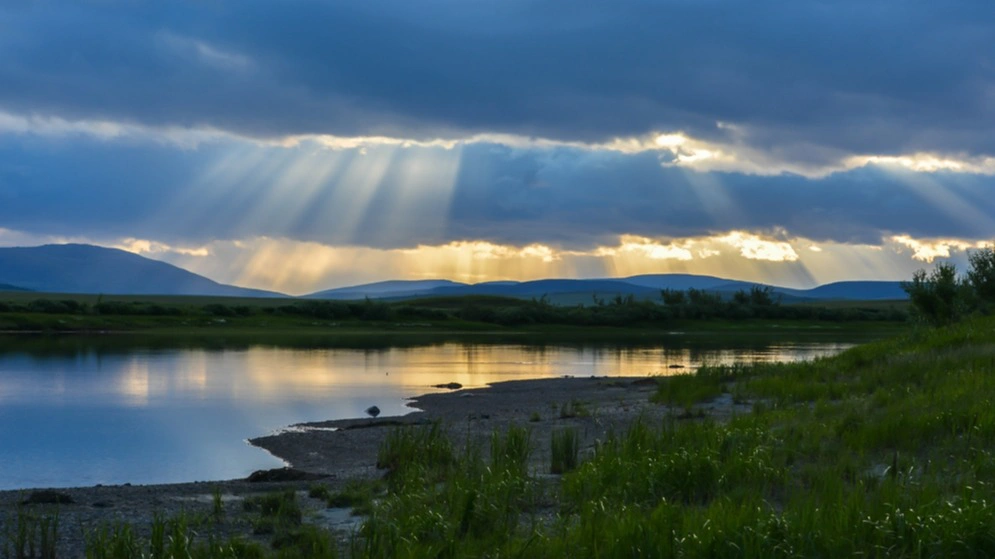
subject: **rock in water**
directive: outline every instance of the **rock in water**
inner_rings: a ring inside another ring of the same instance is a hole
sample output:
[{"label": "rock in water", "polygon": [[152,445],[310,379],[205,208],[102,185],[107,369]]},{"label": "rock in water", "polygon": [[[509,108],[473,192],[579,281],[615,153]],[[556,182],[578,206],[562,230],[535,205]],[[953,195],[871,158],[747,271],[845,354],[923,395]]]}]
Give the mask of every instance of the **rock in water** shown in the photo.
[{"label": "rock in water", "polygon": [[453,390],[458,390],[462,388],[462,384],[455,382],[448,383],[432,385],[436,388],[441,388]]},{"label": "rock in water", "polygon": [[375,418],[380,414],[380,410],[378,407],[374,405],[366,409],[366,413],[372,417]]}]

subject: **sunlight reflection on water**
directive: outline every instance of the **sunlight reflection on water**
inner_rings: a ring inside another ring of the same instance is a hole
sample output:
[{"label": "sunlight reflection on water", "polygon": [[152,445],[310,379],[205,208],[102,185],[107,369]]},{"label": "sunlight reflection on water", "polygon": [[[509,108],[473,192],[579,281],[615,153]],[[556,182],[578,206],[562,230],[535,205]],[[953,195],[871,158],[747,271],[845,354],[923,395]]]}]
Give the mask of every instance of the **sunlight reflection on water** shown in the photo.
[{"label": "sunlight reflection on water", "polygon": [[682,373],[706,363],[793,361],[834,354],[854,344],[830,342],[754,344],[748,347],[629,347],[621,345],[540,346],[446,342],[421,346],[371,349],[250,347],[237,349],[181,349],[98,351],[85,348],[53,354],[7,350],[0,354],[0,489],[126,483],[159,483],[243,477],[253,470],[281,466],[281,462],[244,441],[301,422],[365,416],[365,408],[376,404],[385,416],[407,413],[405,398],[437,390],[431,385],[456,382],[470,388],[505,380],[567,376],[635,376]]}]

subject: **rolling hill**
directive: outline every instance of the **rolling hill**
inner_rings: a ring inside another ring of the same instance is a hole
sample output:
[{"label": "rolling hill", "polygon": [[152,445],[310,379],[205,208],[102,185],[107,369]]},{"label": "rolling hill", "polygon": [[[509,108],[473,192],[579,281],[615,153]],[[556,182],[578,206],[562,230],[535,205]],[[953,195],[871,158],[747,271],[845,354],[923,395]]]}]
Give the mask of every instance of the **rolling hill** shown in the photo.
[{"label": "rolling hill", "polygon": [[746,282],[710,276],[687,274],[647,274],[615,279],[631,284],[656,289],[672,289],[684,291],[689,289],[714,290],[730,289],[734,291],[739,288],[747,288],[755,284],[751,282]]},{"label": "rolling hill", "polygon": [[570,293],[588,293],[632,295],[641,297],[646,296],[658,296],[660,290],[631,284],[617,280],[607,280],[549,279],[511,283],[489,283],[454,287],[438,288],[432,291],[432,295],[496,295],[527,298]]},{"label": "rolling hill", "polygon": [[15,291],[18,292],[22,292],[31,291],[31,290],[17,286],[3,283],[0,283],[0,292],[11,292]]},{"label": "rolling hill", "polygon": [[431,294],[433,290],[442,288],[466,286],[467,284],[445,280],[392,280],[360,285],[326,290],[302,296],[306,298],[348,300],[353,299],[392,297],[407,297]]},{"label": "rolling hill", "polygon": [[[31,247],[0,248],[0,291],[33,291],[49,293],[96,293],[130,295],[192,295],[246,297],[287,297],[279,293],[222,284],[167,263],[146,258],[126,251],[90,245],[68,244]],[[469,284],[444,279],[422,280],[394,280],[325,290],[303,296],[312,299],[356,300],[368,297],[375,299],[406,299],[443,296],[490,295],[530,299],[546,296],[555,304],[588,304],[595,298],[608,299],[619,296],[658,300],[662,289],[688,290],[692,288],[728,296],[739,290],[749,290],[755,283],[711,276],[687,274],[648,274],[621,278],[581,279],[546,279],[530,281],[497,281]],[[880,281],[844,281],[824,285],[811,289],[796,289],[772,286],[785,303],[809,301],[842,300],[882,300],[907,298],[900,282]]]},{"label": "rolling hill", "polygon": [[[505,281],[468,284],[439,280],[409,282],[395,281],[341,288],[308,295],[309,298],[356,299],[366,297],[384,299],[407,299],[420,297],[486,295],[526,298],[548,296],[551,302],[559,304],[589,303],[593,297],[609,298],[619,295],[658,300],[662,289],[688,290],[692,288],[728,296],[740,290],[748,290],[757,283],[715,277],[686,274],[656,274],[610,279],[547,279],[521,282]],[[784,303],[827,300],[886,300],[907,298],[899,282],[877,281],[847,281],[829,284],[806,290],[772,286]]]},{"label": "rolling hill", "polygon": [[844,281],[824,285],[805,291],[798,292],[814,299],[865,300],[907,299],[908,294],[902,289],[901,282],[881,281]]},{"label": "rolling hill", "polygon": [[248,297],[286,297],[275,292],[243,288],[222,284],[167,263],[146,258],[126,251],[90,245],[66,244],[31,247],[0,248],[0,282],[32,291],[55,293],[93,293],[137,295],[194,295]]}]

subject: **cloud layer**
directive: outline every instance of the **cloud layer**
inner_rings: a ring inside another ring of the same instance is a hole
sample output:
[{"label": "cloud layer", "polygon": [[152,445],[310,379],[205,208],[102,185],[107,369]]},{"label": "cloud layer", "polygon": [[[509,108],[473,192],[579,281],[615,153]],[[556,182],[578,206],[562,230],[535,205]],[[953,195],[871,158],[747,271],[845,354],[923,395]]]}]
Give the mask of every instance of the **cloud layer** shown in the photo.
[{"label": "cloud layer", "polygon": [[412,139],[463,138],[482,133],[500,133],[593,143],[675,129],[704,140],[748,145],[776,157],[801,163],[835,161],[853,155],[935,152],[969,155],[992,154],[995,117],[995,19],[988,3],[963,0],[944,2],[893,0],[824,2],[709,0],[704,2],[625,0],[609,4],[555,0],[435,0],[415,3],[393,0],[345,3],[316,0],[141,3],[116,1],[82,3],[56,1],[8,3],[0,9],[0,107],[17,114],[38,113],[74,120],[99,119],[145,125],[210,128],[269,138],[317,133],[348,137],[377,135]]},{"label": "cloud layer", "polygon": [[[459,276],[463,279],[695,271],[801,284],[839,279],[839,270],[892,279],[933,258],[957,258],[995,235],[995,12],[986,2],[903,0],[800,2],[785,0],[622,0],[614,3],[554,0],[372,0],[355,4],[320,0],[171,2],[41,0],[0,5],[0,240],[4,244],[41,240],[89,240],[171,259],[225,280],[306,292],[359,278]],[[274,257],[296,257],[299,276],[273,273]]]},{"label": "cloud layer", "polygon": [[287,148],[232,141],[187,150],[168,145],[68,138],[56,141],[20,136],[0,137],[0,224],[10,229],[47,234],[130,237],[194,244],[215,240],[260,236],[345,245],[401,248],[471,239],[522,246],[535,242],[584,251],[628,234],[652,238],[682,238],[741,230],[843,243],[876,243],[888,237],[987,239],[995,232],[995,177],[948,172],[918,173],[901,168],[870,166],[815,179],[791,175],[769,177],[731,173],[704,173],[662,165],[658,155],[558,147],[519,149],[498,144],[472,143],[451,148],[383,146],[330,150],[311,141]]}]

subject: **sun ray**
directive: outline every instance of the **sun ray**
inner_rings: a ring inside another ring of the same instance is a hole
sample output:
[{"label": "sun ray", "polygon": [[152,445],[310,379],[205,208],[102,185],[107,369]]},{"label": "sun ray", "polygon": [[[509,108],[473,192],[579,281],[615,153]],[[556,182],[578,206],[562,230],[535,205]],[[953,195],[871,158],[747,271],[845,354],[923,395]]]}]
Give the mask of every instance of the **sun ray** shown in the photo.
[{"label": "sun ray", "polygon": [[390,198],[385,206],[379,208],[381,214],[378,240],[386,242],[398,238],[410,238],[416,234],[440,240],[445,230],[452,197],[461,162],[461,146],[449,148],[407,148],[400,153],[390,174],[393,184]]},{"label": "sun ray", "polygon": [[248,228],[243,215],[256,207],[256,200],[266,188],[269,181],[294,159],[293,151],[285,150],[273,152],[267,149],[254,146],[238,146],[208,168],[160,212],[161,220],[168,220],[174,225],[178,219],[190,230],[203,229],[206,223],[221,223],[235,226],[235,233]]},{"label": "sun ray", "polygon": [[263,196],[256,202],[254,207],[244,218],[247,223],[267,222],[278,232],[289,231],[300,221],[303,215],[329,185],[329,179],[342,164],[343,152],[326,150],[312,146],[308,148],[297,147],[292,149],[299,150],[298,154],[279,174],[271,180]]},{"label": "sun ray", "polygon": [[988,237],[995,228],[995,219],[980,210],[933,176],[925,173],[920,173],[883,167],[899,182],[911,190],[919,197],[929,202],[940,211],[972,228],[972,233],[979,238]]},{"label": "sun ray", "polygon": [[320,218],[332,223],[331,229],[333,236],[348,243],[360,240],[357,234],[369,211],[371,203],[375,198],[397,155],[399,147],[390,145],[351,151],[350,159],[332,185],[331,195],[326,200],[319,213]]},{"label": "sun ray", "polygon": [[743,212],[738,208],[727,190],[720,177],[717,173],[705,173],[682,167],[677,167],[691,188],[691,192],[696,196],[703,211],[711,217],[713,226],[717,228],[728,227],[732,224],[743,223]]}]

